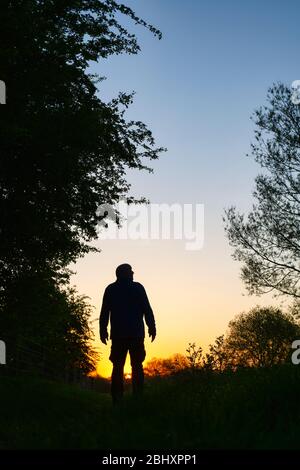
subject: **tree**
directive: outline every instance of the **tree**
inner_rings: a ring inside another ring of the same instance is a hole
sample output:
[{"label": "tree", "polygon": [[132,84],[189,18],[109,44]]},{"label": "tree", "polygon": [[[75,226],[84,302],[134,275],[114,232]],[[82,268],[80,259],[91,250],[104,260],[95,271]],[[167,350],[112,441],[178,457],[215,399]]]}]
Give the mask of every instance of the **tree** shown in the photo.
[{"label": "tree", "polygon": [[255,112],[254,119],[256,125],[255,136],[256,142],[252,146],[252,155],[262,168],[264,172],[256,177],[256,188],[253,195],[256,201],[247,218],[233,207],[228,209],[225,216],[226,230],[230,243],[234,248],[234,258],[242,263],[242,278],[250,294],[260,294],[273,291],[275,295],[288,295],[296,299],[300,297],[300,190],[300,108],[298,104],[294,104],[291,98],[291,90],[282,84],[277,84],[270,89],[268,95],[268,105],[261,108]]},{"label": "tree", "polygon": [[98,227],[104,216],[97,211],[100,204],[115,204],[120,198],[127,194],[129,202],[142,202],[144,197],[136,200],[128,195],[130,187],[125,178],[127,168],[150,170],[143,160],[156,159],[162,149],[156,148],[151,131],[140,121],[125,121],[124,113],[134,95],[122,93],[108,104],[97,96],[100,78],[87,72],[91,63],[119,53],[136,54],[139,50],[136,36],[125,29],[118,21],[121,14],[148,29],[160,39],[161,33],[134,14],[131,9],[112,0],[3,0],[0,4],[1,27],[0,38],[1,79],[6,82],[7,104],[1,108],[0,169],[0,282],[3,289],[7,280],[29,270],[35,272],[49,270],[55,275],[71,262],[91,250],[89,242],[97,237]]},{"label": "tree", "polygon": [[75,289],[68,286],[60,286],[54,281],[40,275],[32,274],[16,281],[13,289],[6,291],[6,295],[4,308],[0,308],[0,324],[1,338],[6,342],[9,353],[9,368],[16,367],[20,370],[34,370],[44,375],[63,377],[69,370],[77,370],[84,374],[95,370],[99,356],[92,344],[94,336],[89,323],[92,310],[87,298],[78,294]]},{"label": "tree", "polygon": [[229,331],[225,338],[225,346],[227,353],[228,362],[231,367],[243,366],[266,367],[285,362],[290,358],[292,341],[300,335],[300,328],[291,315],[282,313],[280,309],[273,307],[261,307],[257,306],[246,313],[242,313],[229,323]]},{"label": "tree", "polygon": [[144,369],[146,375],[150,377],[158,376],[162,376],[174,374],[186,369],[190,366],[186,357],[177,353],[169,358],[152,358],[151,360],[147,361],[146,365]]},{"label": "tree", "polygon": [[217,337],[214,344],[209,345],[209,352],[205,356],[203,363],[204,368],[209,369],[215,370],[221,372],[230,367],[230,354],[227,347],[224,335],[220,335],[222,336]]},{"label": "tree", "polygon": [[189,366],[193,371],[200,367],[201,363],[202,353],[202,348],[196,346],[196,343],[188,343],[188,347],[186,350],[187,354],[186,357],[188,361]]},{"label": "tree", "polygon": [[162,33],[135,15],[131,9],[112,0],[2,0],[0,4],[1,29],[0,34],[1,79],[6,83],[7,100],[0,113],[0,313],[1,335],[12,333],[14,343],[20,345],[24,333],[35,342],[40,340],[56,354],[58,364],[67,362],[87,372],[93,365],[94,356],[89,342],[90,334],[87,317],[88,306],[67,287],[70,274],[67,268],[69,264],[93,249],[89,243],[97,237],[100,223],[106,220],[98,209],[101,204],[115,204],[122,197],[127,196],[128,203],[146,201],[143,197],[136,199],[129,195],[130,186],[125,177],[127,168],[152,171],[144,162],[158,157],[162,148],[156,148],[151,131],[140,121],[125,121],[125,111],[132,101],[134,95],[121,93],[108,104],[98,96],[101,78],[88,72],[91,63],[121,53],[136,54],[140,49],[135,35],[128,31],[119,21],[122,16],[137,25],[142,25],[160,39]]}]

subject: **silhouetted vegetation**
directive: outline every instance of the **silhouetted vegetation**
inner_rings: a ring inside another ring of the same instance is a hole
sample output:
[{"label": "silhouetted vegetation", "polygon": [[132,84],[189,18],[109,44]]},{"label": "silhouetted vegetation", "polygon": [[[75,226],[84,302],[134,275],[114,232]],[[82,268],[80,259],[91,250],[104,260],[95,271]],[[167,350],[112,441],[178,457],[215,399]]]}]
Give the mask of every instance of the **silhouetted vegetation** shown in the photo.
[{"label": "silhouetted vegetation", "polygon": [[[207,354],[203,354],[203,349],[194,342],[188,344],[186,355],[176,354],[169,358],[154,358],[146,362],[145,373],[149,376],[161,376],[175,374],[179,372],[195,372],[203,370],[218,372],[229,370],[235,371],[240,368],[259,367],[268,367],[291,362],[292,346],[293,341],[300,338],[300,324],[291,313],[284,313],[280,309],[271,306],[267,307],[256,306],[249,311],[237,315],[229,324],[226,333],[216,338],[215,342],[209,345]],[[294,306],[293,314],[297,313]]]},{"label": "silhouetted vegetation", "polygon": [[[30,276],[24,276],[11,285],[11,289],[5,291],[5,304],[1,310],[0,321],[1,338],[6,342],[8,351],[6,368],[22,372],[22,368],[36,370],[41,374],[46,373],[48,368],[46,364],[51,364],[51,368],[55,368],[58,376],[66,374],[68,370],[76,368],[85,374],[94,370],[99,357],[92,345],[93,335],[89,323],[92,308],[85,297],[78,294],[75,289],[68,286],[59,285],[54,281],[34,274]],[[31,350],[31,354],[25,355],[25,351]]]},{"label": "silhouetted vegetation", "polygon": [[187,355],[186,355],[188,362],[189,367],[193,370],[197,369],[201,366],[202,352],[202,348],[196,346],[196,343],[189,343],[187,350],[186,348]]},{"label": "silhouetted vegetation", "polygon": [[109,103],[102,101],[97,94],[99,77],[89,73],[88,68],[91,62],[105,59],[114,54],[128,53],[135,54],[139,49],[135,35],[128,32],[117,20],[120,12],[137,24],[143,25],[160,38],[160,32],[137,17],[131,9],[110,0],[41,1],[37,0],[15,2],[5,0],[0,3],[1,29],[1,79],[5,81],[7,90],[7,103],[0,117],[1,140],[0,205],[1,218],[0,243],[0,277],[1,283],[24,272],[48,270],[55,276],[59,270],[91,250],[88,242],[96,238],[98,225],[104,218],[98,210],[100,204],[113,204],[128,193],[130,186],[124,178],[127,168],[148,169],[141,159],[157,159],[160,149],[155,148],[152,134],[142,122],[125,121],[124,112],[132,100],[132,95],[121,94]]},{"label": "silhouetted vegetation", "polygon": [[147,361],[145,368],[144,366],[144,374],[150,377],[163,376],[173,374],[185,370],[189,367],[189,362],[186,356],[177,353],[169,358],[153,358]]},{"label": "silhouetted vegetation", "polygon": [[[176,355],[167,359],[154,358],[146,363],[146,371],[150,376],[175,374],[183,370],[187,371],[212,370],[216,372],[222,372],[226,370],[236,370],[240,368],[259,367],[268,367],[291,362],[292,342],[300,337],[300,328],[299,321],[290,313],[284,313],[279,308],[271,307],[262,307],[256,306],[249,311],[239,314],[230,322],[226,333],[216,338],[215,342],[208,347],[208,352],[204,355],[201,347],[189,342],[186,356]],[[298,311],[294,305],[293,312],[295,316]]]},{"label": "silhouetted vegetation", "polygon": [[248,312],[239,314],[234,320],[230,321],[227,333],[217,338],[215,344],[211,345],[204,361],[204,366],[216,370],[235,369],[239,367],[268,367],[291,361],[291,346],[293,341],[300,337],[300,327],[298,322],[288,313],[283,313],[280,309],[273,307],[262,307],[256,306]]},{"label": "silhouetted vegetation", "polygon": [[0,445],[3,449],[12,448],[117,449],[223,449],[299,449],[298,426],[300,415],[298,393],[300,374],[300,368],[290,363],[290,344],[299,332],[299,327],[292,317],[273,307],[263,308],[257,307],[239,315],[231,322],[225,335],[218,337],[205,356],[195,343],[189,343],[186,356],[178,354],[166,359],[153,359],[147,362],[145,369],[146,378],[144,396],[138,400],[131,395],[131,383],[126,380],[124,401],[113,407],[111,399],[109,381],[99,378],[93,379],[93,390],[89,391],[55,382],[40,381],[36,379],[3,377],[0,384],[0,393],[6,405],[0,417]]},{"label": "silhouetted vegetation", "polygon": [[128,168],[150,170],[143,161],[157,158],[162,149],[157,148],[150,130],[140,121],[126,121],[124,113],[132,100],[132,94],[122,93],[107,104],[98,95],[101,78],[91,74],[88,69],[91,63],[121,53],[136,54],[139,50],[136,37],[118,22],[121,16],[148,29],[160,39],[161,33],[134,14],[132,10],[111,0],[72,0],[67,2],[59,0],[41,0],[20,1],[2,0],[0,4],[1,29],[0,42],[1,79],[6,82],[7,104],[1,108],[0,121],[1,136],[0,143],[0,328],[1,337],[11,337],[10,356],[13,360],[14,345],[20,345],[22,335],[43,343],[46,356],[49,349],[56,355],[58,368],[66,362],[87,371],[94,365],[94,352],[90,346],[91,334],[88,323],[90,309],[85,301],[68,284],[70,275],[68,265],[90,251],[96,250],[89,243],[96,238],[99,227],[104,227],[105,219],[115,217],[110,213],[105,216],[98,209],[101,204],[113,204],[126,194],[129,202],[142,202],[143,198],[136,200],[129,195],[130,185],[126,182],[125,173]]},{"label": "silhouetted vegetation", "polygon": [[299,283],[300,277],[299,263],[300,247],[299,243],[300,223],[300,155],[299,150],[300,128],[300,106],[292,102],[292,91],[282,84],[276,84],[269,90],[268,99],[268,105],[261,108],[255,112],[254,121],[256,126],[255,135],[255,142],[252,146],[252,154],[254,158],[260,165],[263,171],[256,179],[256,188],[253,194],[256,202],[251,211],[246,218],[233,207],[226,211],[226,229],[229,240],[234,249],[234,258],[243,263],[242,270],[242,277],[249,292],[259,294],[272,291],[276,294],[284,294],[296,299],[300,297]]},{"label": "silhouetted vegetation", "polygon": [[254,368],[242,369],[236,372],[228,371],[221,373],[201,370],[194,374],[187,373],[147,379],[144,401],[136,401],[126,392],[122,406],[113,408],[110,394],[81,390],[75,387],[45,381],[12,379],[3,378],[0,383],[0,393],[5,406],[1,409],[0,426],[0,449],[7,449],[183,449],[299,449],[299,390],[300,368],[292,365],[283,365],[270,368]]}]

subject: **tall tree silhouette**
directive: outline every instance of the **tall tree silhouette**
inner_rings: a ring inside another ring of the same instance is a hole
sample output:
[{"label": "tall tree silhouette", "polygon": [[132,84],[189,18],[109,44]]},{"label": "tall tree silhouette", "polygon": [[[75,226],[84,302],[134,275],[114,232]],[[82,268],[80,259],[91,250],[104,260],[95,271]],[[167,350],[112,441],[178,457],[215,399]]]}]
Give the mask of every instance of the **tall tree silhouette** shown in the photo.
[{"label": "tall tree silhouette", "polygon": [[146,28],[160,39],[161,33],[136,15],[131,9],[112,0],[2,0],[0,4],[0,47],[1,79],[5,82],[7,94],[6,104],[1,106],[0,125],[0,321],[1,334],[12,332],[17,340],[20,332],[25,331],[34,339],[42,338],[47,345],[55,344],[61,358],[70,354],[72,363],[88,370],[93,361],[93,351],[89,350],[88,307],[67,288],[69,276],[68,265],[79,257],[92,250],[90,242],[97,237],[97,227],[103,216],[98,210],[100,203],[113,204],[126,194],[129,202],[142,202],[144,198],[135,199],[130,196],[130,188],[125,175],[127,168],[152,171],[144,161],[158,158],[161,148],[156,148],[151,131],[140,121],[126,121],[124,114],[134,95],[121,93],[109,103],[102,101],[98,94],[101,78],[91,74],[88,68],[92,62],[106,59],[113,54],[136,54],[140,49],[135,35],[127,30],[120,22],[122,17]]},{"label": "tall tree silhouette", "polygon": [[276,84],[269,90],[268,99],[268,105],[257,110],[254,117],[256,128],[255,135],[256,141],[252,146],[252,155],[262,168],[264,172],[256,178],[256,188],[254,193],[255,203],[247,218],[233,207],[227,209],[225,218],[227,235],[231,244],[234,248],[234,257],[242,263],[242,277],[249,292],[260,294],[272,291],[276,294],[282,294],[290,296],[295,299],[300,298],[300,246],[299,242],[300,228],[300,108],[292,98],[292,91],[283,84]]},{"label": "tall tree silhouette", "polygon": [[128,32],[119,22],[120,14],[145,27],[160,39],[160,32],[135,15],[131,9],[112,0],[3,0],[0,4],[1,29],[0,36],[1,79],[6,82],[7,104],[1,108],[0,171],[0,282],[22,271],[48,269],[54,273],[91,249],[88,243],[97,236],[97,225],[101,218],[97,211],[99,204],[115,202],[131,189],[124,176],[127,168],[148,169],[142,159],[156,159],[161,149],[156,148],[151,132],[141,121],[125,121],[124,112],[132,100],[132,95],[122,93],[109,103],[104,103],[97,95],[97,77],[87,72],[91,62],[121,53],[135,54],[140,50],[135,35]]}]

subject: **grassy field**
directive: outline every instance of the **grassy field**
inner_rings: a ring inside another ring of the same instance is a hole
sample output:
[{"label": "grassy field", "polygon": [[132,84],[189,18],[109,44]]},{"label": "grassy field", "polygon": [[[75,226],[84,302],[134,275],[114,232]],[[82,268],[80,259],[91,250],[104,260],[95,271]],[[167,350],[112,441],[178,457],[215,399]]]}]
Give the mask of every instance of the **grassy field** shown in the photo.
[{"label": "grassy field", "polygon": [[299,397],[300,379],[300,366],[285,366],[268,370],[245,370],[235,373],[214,374],[200,373],[193,376],[189,373],[163,378],[147,380],[143,401],[135,402],[128,391],[121,406],[113,408],[109,393],[82,390],[77,387],[36,379],[2,377],[0,381],[1,406],[0,429],[0,449],[190,449],[299,449],[300,401]]}]

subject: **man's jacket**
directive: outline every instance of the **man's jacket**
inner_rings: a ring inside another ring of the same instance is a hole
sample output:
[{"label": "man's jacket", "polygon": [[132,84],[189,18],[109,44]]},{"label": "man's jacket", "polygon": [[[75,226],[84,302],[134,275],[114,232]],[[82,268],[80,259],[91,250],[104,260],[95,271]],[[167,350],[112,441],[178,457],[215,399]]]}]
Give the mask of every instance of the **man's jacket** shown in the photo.
[{"label": "man's jacket", "polygon": [[153,312],[151,307],[145,290],[142,284],[132,280],[118,279],[115,282],[107,286],[104,293],[102,306],[100,316],[100,336],[106,333],[109,320],[110,319],[111,328],[110,339],[119,338],[145,338],[144,324],[143,317],[145,320],[150,332],[155,332],[155,322]]}]

